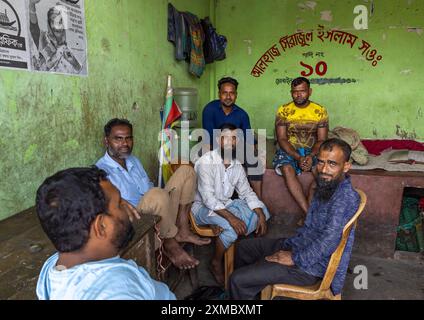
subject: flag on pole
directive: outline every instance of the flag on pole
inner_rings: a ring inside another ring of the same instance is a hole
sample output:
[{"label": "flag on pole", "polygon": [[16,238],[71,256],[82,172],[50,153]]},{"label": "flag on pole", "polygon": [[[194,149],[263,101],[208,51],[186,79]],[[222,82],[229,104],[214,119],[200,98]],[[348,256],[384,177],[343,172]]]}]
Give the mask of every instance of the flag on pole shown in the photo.
[{"label": "flag on pole", "polygon": [[172,96],[172,104],[167,117],[166,116],[165,128],[172,128],[175,121],[179,119],[182,114],[182,113],[179,107],[173,98]]},{"label": "flag on pole", "polygon": [[171,130],[175,124],[176,120],[177,120],[181,117],[182,113],[179,107],[173,98],[173,91],[171,83],[171,77],[172,76],[168,75],[167,87],[165,104],[161,111],[161,121],[162,123],[161,130],[160,162],[158,182],[158,186],[162,188],[162,183],[166,183],[169,179],[172,174],[171,163]]}]

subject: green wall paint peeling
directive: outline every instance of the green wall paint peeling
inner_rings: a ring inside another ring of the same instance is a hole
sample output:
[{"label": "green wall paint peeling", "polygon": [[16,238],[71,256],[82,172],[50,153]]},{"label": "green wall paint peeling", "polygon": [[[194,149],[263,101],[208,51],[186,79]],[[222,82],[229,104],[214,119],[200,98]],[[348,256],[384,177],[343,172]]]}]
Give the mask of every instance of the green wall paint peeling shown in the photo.
[{"label": "green wall paint peeling", "polygon": [[[0,175],[2,179],[0,190],[0,220],[33,205],[36,189],[45,178],[59,170],[71,167],[92,165],[103,153],[102,134],[104,124],[112,117],[125,117],[134,123],[135,155],[141,158],[150,177],[155,180],[157,176],[157,157],[159,121],[159,110],[164,101],[167,74],[173,74],[173,87],[196,87],[199,91],[199,110],[217,94],[216,81],[223,76],[232,75],[240,81],[238,103],[249,112],[253,128],[267,128],[268,136],[273,136],[274,113],[279,105],[290,100],[289,85],[284,83],[276,84],[276,79],[299,76],[301,70],[300,61],[313,65],[324,59],[328,64],[327,78],[357,79],[355,83],[323,85],[314,85],[313,100],[326,106],[329,110],[331,127],[340,125],[357,129],[363,138],[413,138],[424,141],[423,111],[424,107],[424,94],[421,88],[424,66],[421,61],[424,54],[423,14],[424,1],[372,0],[345,0],[299,1],[293,0],[176,0],[171,2],[179,11],[191,11],[201,18],[210,15],[218,32],[228,37],[227,58],[208,66],[200,80],[189,75],[187,63],[174,61],[174,47],[167,40],[167,0],[87,0],[85,9],[88,44],[88,78],[37,73],[0,69],[0,124],[4,132],[0,139]],[[283,36],[292,34],[300,30],[316,30],[318,25],[350,32],[367,41],[384,57],[375,69],[356,51],[337,45],[322,44],[316,41],[309,47],[297,47],[273,63],[259,79],[249,75],[253,67],[262,54]],[[371,10],[371,3],[375,5],[366,30],[353,30],[353,8],[362,3]],[[324,53],[324,57],[305,58],[303,54],[308,51]],[[331,16],[331,21],[321,20],[325,11],[324,18]]]},{"label": "green wall paint peeling", "polygon": [[35,144],[31,144],[25,152],[24,157],[24,165],[26,165],[33,160],[38,147],[39,146]]},{"label": "green wall paint peeling", "polygon": [[[141,158],[151,178],[155,181],[157,174],[157,149],[159,144],[157,137],[160,126],[159,110],[164,102],[167,75],[172,73],[174,86],[194,87],[199,89],[199,103],[204,104],[209,100],[209,65],[200,80],[188,74],[188,64],[175,62],[173,45],[167,41],[167,1],[163,0],[89,0],[85,2],[88,49],[89,77],[79,77],[0,69],[0,123],[4,133],[0,139],[0,175],[2,179],[0,190],[0,220],[34,205],[35,191],[45,178],[59,170],[72,167],[93,165],[104,152],[102,142],[103,126],[111,117],[125,117],[133,122],[135,141],[134,154]],[[209,15],[210,0],[174,0],[173,5],[179,10],[192,12],[200,17]],[[134,103],[138,105],[138,109],[133,108]]]},{"label": "green wall paint peeling", "polygon": [[74,139],[72,139],[68,141],[65,144],[65,149],[67,149],[75,151],[79,149],[80,145],[78,141]]}]

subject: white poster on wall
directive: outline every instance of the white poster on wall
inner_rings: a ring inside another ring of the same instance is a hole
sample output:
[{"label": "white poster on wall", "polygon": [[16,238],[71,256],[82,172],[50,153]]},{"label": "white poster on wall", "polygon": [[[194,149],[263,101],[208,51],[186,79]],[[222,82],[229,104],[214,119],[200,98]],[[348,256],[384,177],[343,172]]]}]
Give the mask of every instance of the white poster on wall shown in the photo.
[{"label": "white poster on wall", "polygon": [[36,71],[59,73],[64,74],[87,75],[87,46],[84,7],[84,0],[25,0],[27,4],[28,43],[30,50],[30,62],[31,70]]},{"label": "white poster on wall", "polygon": [[30,68],[29,61],[30,54],[29,53],[29,49],[27,45],[27,27],[26,18],[27,20],[26,4],[25,0],[0,0],[0,67],[28,70]]}]

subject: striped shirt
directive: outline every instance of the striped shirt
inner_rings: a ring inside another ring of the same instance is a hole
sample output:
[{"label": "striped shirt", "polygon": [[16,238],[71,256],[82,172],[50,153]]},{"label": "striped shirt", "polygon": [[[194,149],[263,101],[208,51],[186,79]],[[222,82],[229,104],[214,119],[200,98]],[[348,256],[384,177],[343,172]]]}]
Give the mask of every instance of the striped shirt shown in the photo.
[{"label": "striped shirt", "polygon": [[[292,249],[292,258],[296,266],[305,272],[314,276],[323,278],[331,256],[338,246],[342,237],[343,229],[356,212],[360,203],[360,198],[357,192],[352,188],[350,176],[346,175],[346,178],[341,182],[328,202],[322,202],[315,196],[313,200],[307,214],[305,225],[297,230],[297,234],[293,237],[286,240],[283,246],[284,250]],[[349,236],[337,270],[330,288],[336,296],[342,290],[350,258],[354,240],[354,229],[352,229]]]}]

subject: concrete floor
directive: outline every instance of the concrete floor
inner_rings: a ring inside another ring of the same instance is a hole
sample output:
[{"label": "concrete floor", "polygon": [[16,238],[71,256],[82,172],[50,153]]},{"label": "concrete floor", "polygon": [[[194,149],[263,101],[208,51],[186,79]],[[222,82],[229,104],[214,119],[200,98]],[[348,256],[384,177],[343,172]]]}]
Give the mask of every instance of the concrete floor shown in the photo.
[{"label": "concrete floor", "polygon": [[[366,254],[366,252],[361,252],[361,244],[359,239],[355,244],[346,279],[342,295],[342,299],[347,300],[424,300],[424,256],[421,254],[416,254],[397,252],[392,259],[387,259],[375,257]],[[213,245],[199,247],[195,247],[195,255],[201,262],[198,268],[199,285],[215,286],[217,285],[208,269],[209,262],[213,251]],[[292,235],[295,230],[295,225],[294,220],[289,223],[279,220],[274,219],[269,225],[267,237],[273,238]],[[360,290],[354,289],[354,282],[359,273],[354,274],[355,266],[365,266],[368,273],[368,288]],[[187,273],[178,286],[174,291],[178,299],[183,299],[193,291],[188,275]],[[175,279],[175,273],[170,273],[170,279]]]}]

